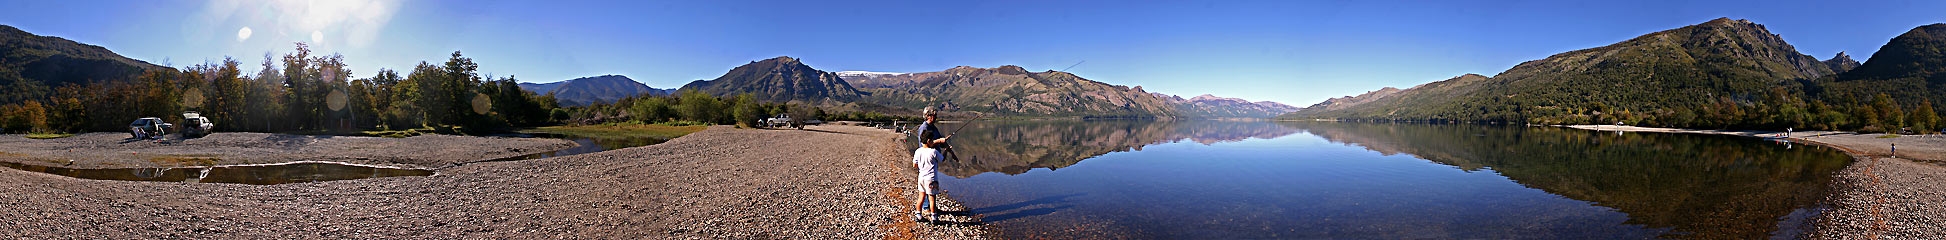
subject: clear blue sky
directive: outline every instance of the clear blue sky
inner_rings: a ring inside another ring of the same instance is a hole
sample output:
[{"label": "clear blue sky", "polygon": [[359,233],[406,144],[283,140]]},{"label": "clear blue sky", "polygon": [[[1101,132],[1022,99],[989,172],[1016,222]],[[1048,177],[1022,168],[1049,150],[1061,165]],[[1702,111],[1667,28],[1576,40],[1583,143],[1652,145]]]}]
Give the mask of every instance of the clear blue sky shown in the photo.
[{"label": "clear blue sky", "polygon": [[265,53],[286,54],[295,41],[314,42],[314,51],[344,54],[357,77],[368,77],[380,68],[405,69],[420,61],[440,61],[457,49],[478,61],[483,72],[501,76],[513,75],[525,82],[546,82],[606,74],[623,74],[656,88],[673,88],[692,80],[715,78],[738,64],[787,54],[826,71],[858,70],[904,72],[936,71],[960,65],[987,67],[1012,64],[1035,70],[1057,70],[1085,60],[1071,71],[1089,79],[1189,97],[1205,93],[1302,105],[1388,86],[1406,87],[1468,73],[1495,74],[1523,61],[1539,59],[1555,53],[1610,44],[1647,33],[1728,17],[1762,23],[1804,52],[1822,59],[1844,50],[1863,62],[1888,39],[1922,24],[1946,22],[1946,1],[1345,1],[703,1],[369,1],[365,0],[180,2],[63,0],[59,1],[8,1],[0,11],[0,24],[102,46],[134,58],[180,67],[234,56],[253,72]]}]

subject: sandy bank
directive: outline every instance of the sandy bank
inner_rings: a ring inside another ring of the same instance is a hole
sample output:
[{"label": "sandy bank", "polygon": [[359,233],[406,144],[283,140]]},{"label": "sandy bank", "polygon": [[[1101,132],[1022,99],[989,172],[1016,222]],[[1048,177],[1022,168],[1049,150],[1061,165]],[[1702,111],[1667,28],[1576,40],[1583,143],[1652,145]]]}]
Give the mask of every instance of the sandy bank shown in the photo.
[{"label": "sandy bank", "polygon": [[[1880,138],[1886,134],[1859,134],[1847,132],[1811,131],[1790,133],[1788,139],[1795,142],[1817,144],[1843,150],[1856,160],[1834,176],[1831,193],[1824,201],[1831,206],[1817,220],[1811,237],[1821,239],[1946,239],[1946,216],[1939,215],[1946,212],[1946,168],[1938,164],[1946,162],[1946,136],[1934,135],[1906,135],[1890,138]],[[1784,137],[1781,132],[1698,130],[1605,125],[1574,125],[1567,128],[1608,131],[1713,134],[1771,138]],[[1895,143],[1898,151],[1895,157],[1891,150]]]},{"label": "sandy bank", "polygon": [[891,237],[946,238],[978,238],[985,230],[976,224],[914,225],[901,214],[908,210],[912,173],[908,166],[909,150],[900,149],[889,131],[851,126],[816,126],[801,130],[758,130],[715,127],[661,144],[570,156],[520,161],[475,163],[442,169],[437,176],[401,177],[274,185],[206,184],[85,180],[0,168],[0,197],[0,210],[11,213],[0,225],[0,238],[42,239],[81,236],[118,239],[191,238],[243,239],[288,238],[583,238],[606,239],[671,238],[744,239],[865,239]]}]

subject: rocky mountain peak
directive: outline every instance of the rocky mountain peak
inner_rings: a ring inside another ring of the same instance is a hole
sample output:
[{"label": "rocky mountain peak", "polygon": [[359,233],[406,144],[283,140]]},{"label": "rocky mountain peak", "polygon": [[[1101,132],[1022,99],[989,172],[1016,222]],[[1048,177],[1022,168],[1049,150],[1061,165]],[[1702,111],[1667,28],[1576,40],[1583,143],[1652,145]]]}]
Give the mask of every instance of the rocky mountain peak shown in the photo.
[{"label": "rocky mountain peak", "polygon": [[1861,64],[1853,59],[1844,52],[1841,51],[1831,58],[1822,62],[1831,68],[1834,73],[1842,73],[1856,68],[1861,65]]},{"label": "rocky mountain peak", "polygon": [[766,61],[772,61],[780,63],[789,64],[801,64],[798,59],[787,56],[779,56],[774,58],[763,60]]},{"label": "rocky mountain peak", "polygon": [[716,79],[696,81],[682,87],[682,89],[693,89],[720,96],[726,96],[743,93],[753,93],[758,100],[776,102],[800,101],[812,103],[829,103],[854,101],[864,94],[853,87],[836,74],[816,69],[802,63],[797,59],[786,56],[775,57],[736,67]]},{"label": "rocky mountain peak", "polygon": [[1001,74],[1015,75],[1026,74],[1029,72],[1022,67],[1014,65],[1005,65],[999,67],[995,69]]}]

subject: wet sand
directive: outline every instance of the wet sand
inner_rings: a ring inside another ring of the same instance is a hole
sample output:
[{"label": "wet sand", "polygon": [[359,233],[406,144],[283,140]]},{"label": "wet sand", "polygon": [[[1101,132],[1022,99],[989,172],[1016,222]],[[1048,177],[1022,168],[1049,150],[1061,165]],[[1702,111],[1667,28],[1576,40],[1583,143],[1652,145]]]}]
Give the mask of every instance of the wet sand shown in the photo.
[{"label": "wet sand", "polygon": [[[737,129],[719,126],[660,144],[579,155],[519,161],[471,163],[440,169],[438,175],[271,185],[86,180],[0,168],[0,202],[0,210],[11,213],[0,224],[0,238],[217,238],[221,239],[306,238],[584,238],[607,239],[672,238],[749,239],[984,238],[988,231],[974,216],[954,216],[948,224],[914,224],[908,217],[913,176],[908,149],[897,147],[897,135],[885,130],[846,126],[813,126],[801,131]],[[961,209],[949,201],[948,210]]]},{"label": "wet sand", "polygon": [[[1836,175],[1831,187],[1832,191],[1825,201],[1831,207],[1819,216],[1809,237],[1819,239],[1946,239],[1946,205],[1946,165],[1946,135],[1902,135],[1890,138],[1881,138],[1886,134],[1859,134],[1847,132],[1811,131],[1789,133],[1788,139],[1794,142],[1817,144],[1842,150],[1856,160]],[[1572,125],[1567,128],[1607,131],[1712,134],[1773,138],[1784,137],[1781,132],[1696,130],[1605,125]],[[1897,149],[1896,156],[1892,150],[1896,143]]]}]

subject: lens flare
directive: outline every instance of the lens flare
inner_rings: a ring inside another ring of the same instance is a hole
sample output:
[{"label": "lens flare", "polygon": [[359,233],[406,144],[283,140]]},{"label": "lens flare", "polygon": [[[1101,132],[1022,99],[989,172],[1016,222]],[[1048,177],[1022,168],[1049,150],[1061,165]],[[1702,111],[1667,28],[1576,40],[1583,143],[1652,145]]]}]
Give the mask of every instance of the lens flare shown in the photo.
[{"label": "lens flare", "polygon": [[241,42],[245,41],[251,37],[253,33],[252,29],[248,27],[243,27],[238,30],[237,35],[237,41]]},{"label": "lens flare", "polygon": [[485,94],[477,94],[471,101],[471,106],[473,111],[478,114],[488,114],[491,109],[492,104],[489,96]]},{"label": "lens flare", "polygon": [[327,106],[330,110],[335,111],[339,111],[343,110],[346,106],[348,102],[348,97],[346,93],[342,91],[333,89],[326,97]]}]

